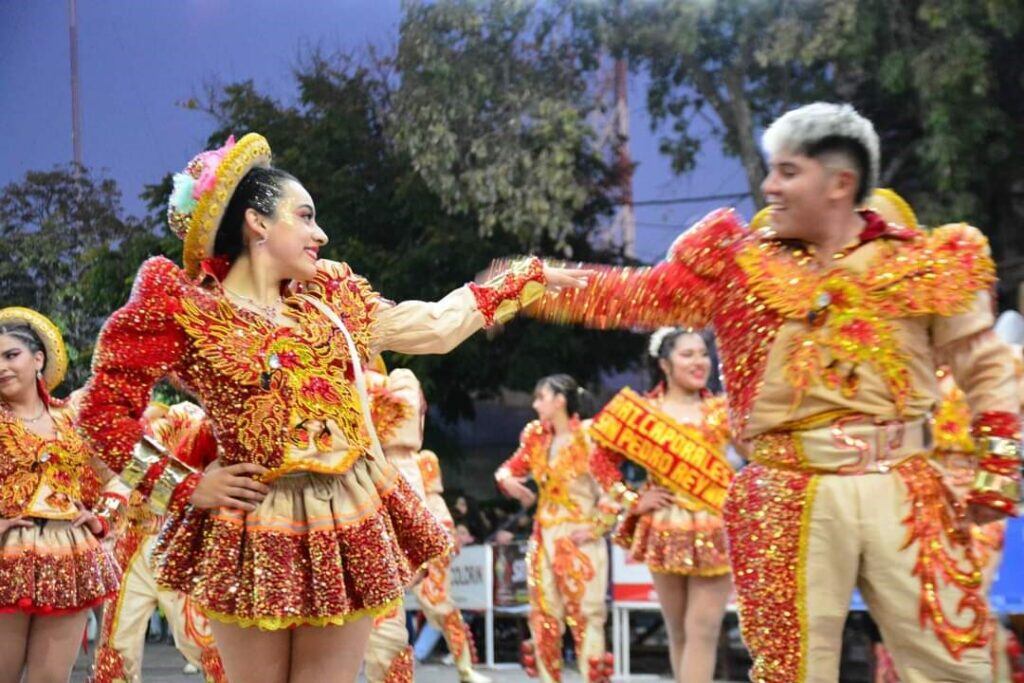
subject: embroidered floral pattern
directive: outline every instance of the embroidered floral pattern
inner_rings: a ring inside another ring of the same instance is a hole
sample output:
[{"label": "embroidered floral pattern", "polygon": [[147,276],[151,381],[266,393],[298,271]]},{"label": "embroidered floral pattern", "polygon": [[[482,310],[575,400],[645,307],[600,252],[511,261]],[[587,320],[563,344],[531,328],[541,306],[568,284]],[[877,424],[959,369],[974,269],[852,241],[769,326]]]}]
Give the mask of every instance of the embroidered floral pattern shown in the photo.
[{"label": "embroidered floral pattern", "polygon": [[[980,566],[971,546],[963,508],[957,501],[952,510],[937,473],[923,458],[913,458],[896,468],[907,488],[910,511],[902,521],[908,532],[903,549],[916,545],[918,557],[914,571],[920,582],[920,621],[922,626],[930,625],[941,643],[957,659],[965,649],[984,645],[988,610],[984,595],[978,590],[981,584]],[[957,626],[947,614],[939,598],[938,589],[941,584],[951,585],[960,590],[962,596],[957,606],[957,613],[971,615],[964,626]],[[947,549],[951,542],[967,549],[965,561],[961,564]]]},{"label": "embroidered floral pattern", "polygon": [[[56,438],[46,439],[28,429],[6,408],[0,406],[0,513],[0,517],[11,518],[25,513],[28,506],[42,502],[55,511],[71,511],[73,503],[85,501],[84,487],[95,494],[95,476],[88,464],[91,455],[84,443],[74,430],[70,412],[59,408],[63,405],[52,399],[53,414]],[[42,485],[49,490],[45,501],[34,501],[35,495]]]}]

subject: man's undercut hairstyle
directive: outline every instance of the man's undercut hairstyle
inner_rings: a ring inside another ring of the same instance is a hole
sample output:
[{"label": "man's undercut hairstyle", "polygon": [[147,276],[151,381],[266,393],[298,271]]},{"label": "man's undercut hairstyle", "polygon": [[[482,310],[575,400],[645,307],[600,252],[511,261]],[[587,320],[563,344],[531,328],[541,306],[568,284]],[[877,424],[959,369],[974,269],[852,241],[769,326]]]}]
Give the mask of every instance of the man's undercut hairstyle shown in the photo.
[{"label": "man's undercut hairstyle", "polygon": [[865,201],[877,185],[880,165],[880,145],[878,136],[871,122],[856,111],[851,105],[816,102],[788,112],[772,123],[762,136],[762,145],[768,156],[774,156],[780,152],[787,152],[819,159],[826,156],[842,157],[858,175],[858,186],[854,201],[859,204]]}]

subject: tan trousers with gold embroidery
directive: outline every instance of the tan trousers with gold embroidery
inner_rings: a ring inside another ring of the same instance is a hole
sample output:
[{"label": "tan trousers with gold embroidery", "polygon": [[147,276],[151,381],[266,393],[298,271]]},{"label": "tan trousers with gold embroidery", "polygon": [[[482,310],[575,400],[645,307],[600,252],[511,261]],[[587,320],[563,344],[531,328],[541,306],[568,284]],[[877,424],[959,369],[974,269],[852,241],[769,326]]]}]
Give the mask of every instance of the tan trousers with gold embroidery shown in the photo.
[{"label": "tan trousers with gold embroidery", "polygon": [[392,610],[376,618],[370,636],[364,664],[364,672],[367,683],[411,683],[413,671],[412,653],[405,621],[405,610],[403,604],[399,604]]},{"label": "tan trousers with gold embroidery", "polygon": [[[406,625],[404,604],[399,604],[394,610],[376,618],[370,636],[364,664],[364,673],[368,683],[411,683],[414,666],[408,631]],[[414,457],[410,456],[389,457],[388,462],[397,469],[421,499],[425,499],[425,492],[421,473]]]},{"label": "tan trousers with gold embroidery", "polygon": [[156,583],[150,559],[157,538],[155,534],[145,537],[123,573],[121,586],[117,599],[106,604],[96,659],[94,679],[97,683],[135,683],[140,680],[146,632],[153,611],[160,607],[171,629],[175,646],[188,661],[197,667],[207,670],[207,681],[216,681],[221,667],[217,657],[208,621],[183,594],[162,588]]},{"label": "tan trousers with gold embroidery", "polygon": [[413,589],[424,615],[432,626],[441,631],[460,674],[466,675],[473,669],[472,651],[468,632],[460,611],[453,602],[450,593],[450,559],[446,559],[428,564],[427,575]]},{"label": "tan trousers with gold embroidery", "polygon": [[573,530],[583,525],[560,524],[542,530],[531,539],[527,559],[531,610],[529,624],[534,644],[538,672],[542,683],[556,683],[562,680],[562,645],[565,626],[568,625],[573,635],[577,658],[584,681],[589,680],[589,660],[605,652],[604,627],[607,615],[606,600],[608,573],[608,548],[604,538],[576,546],[568,536]]},{"label": "tan trousers with gold embroidery", "polygon": [[967,627],[973,614],[958,615],[957,604],[965,594],[947,584],[939,571],[933,593],[941,613],[925,606],[926,622],[921,625],[922,609],[932,588],[914,573],[919,564],[939,563],[945,556],[967,569],[963,559],[963,547],[946,547],[933,552],[921,547],[922,539],[913,540],[907,548],[908,526],[900,522],[909,514],[924,515],[925,511],[910,509],[904,484],[899,475],[894,473],[851,476],[821,475],[817,487],[807,535],[807,555],[805,576],[807,615],[807,681],[834,683],[838,678],[841,636],[853,587],[859,588],[905,683],[919,683],[947,681],[983,683],[990,680],[991,670],[987,647],[966,647],[955,657],[941,639],[956,640],[958,627]]}]

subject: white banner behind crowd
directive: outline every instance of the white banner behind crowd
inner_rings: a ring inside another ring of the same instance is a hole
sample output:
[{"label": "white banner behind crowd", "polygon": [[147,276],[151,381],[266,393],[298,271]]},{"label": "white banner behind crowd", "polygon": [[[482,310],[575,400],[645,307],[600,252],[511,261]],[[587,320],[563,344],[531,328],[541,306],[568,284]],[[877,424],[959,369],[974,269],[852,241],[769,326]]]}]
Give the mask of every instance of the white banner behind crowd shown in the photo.
[{"label": "white banner behind crowd", "polygon": [[[462,548],[460,553],[453,559],[450,567],[451,585],[451,595],[456,606],[461,609],[485,611],[491,607],[490,592],[492,584],[488,576],[491,547],[487,545],[469,545]],[[406,592],[406,609],[420,609],[417,600],[413,592]]]}]

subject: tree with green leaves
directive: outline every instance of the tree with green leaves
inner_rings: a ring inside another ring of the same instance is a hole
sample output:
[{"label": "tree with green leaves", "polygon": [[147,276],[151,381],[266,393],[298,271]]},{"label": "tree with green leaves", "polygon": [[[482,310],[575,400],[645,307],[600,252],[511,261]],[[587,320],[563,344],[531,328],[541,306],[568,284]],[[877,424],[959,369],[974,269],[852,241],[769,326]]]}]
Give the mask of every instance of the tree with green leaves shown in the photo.
[{"label": "tree with green leaves", "polygon": [[81,385],[88,376],[90,359],[96,336],[105,317],[126,295],[132,273],[124,258],[142,243],[156,238],[141,221],[123,215],[120,192],[112,179],[96,176],[85,168],[69,166],[46,171],[29,171],[23,180],[9,184],[0,193],[0,306],[25,306],[39,311],[54,320],[63,331],[70,358],[69,375],[61,391],[67,391]]},{"label": "tree with green leaves", "polygon": [[598,106],[588,85],[599,61],[593,35],[576,24],[572,3],[543,3],[512,0],[444,0],[440,2],[409,1],[404,4],[395,68],[400,79],[388,120],[396,141],[428,187],[450,213],[466,215],[477,221],[483,237],[502,231],[515,235],[526,245],[539,246],[546,239],[565,249],[579,215],[594,196],[607,192],[599,184],[608,178],[596,170],[602,165],[602,151],[596,148],[594,131],[587,118]]},{"label": "tree with green leaves", "polygon": [[[613,48],[629,54],[633,68],[649,77],[647,104],[654,128],[667,124],[671,132],[661,139],[660,150],[669,156],[676,173],[692,171],[699,152],[708,141],[694,132],[697,119],[709,123],[712,135],[726,152],[741,160],[756,207],[765,205],[760,188],[766,169],[755,133],[784,110],[806,102],[821,92],[826,75],[811,46],[828,40],[810,29],[840,27],[849,21],[849,3],[843,1],[795,2],[788,0],[717,0],[713,2],[693,2],[686,0],[665,0],[661,2],[624,2],[617,16],[607,18],[607,34]],[[770,56],[781,49],[806,52],[783,63],[772,61]]]},{"label": "tree with green leaves", "polygon": [[[610,207],[603,166],[591,163],[586,149],[577,150],[572,160],[580,175],[586,170],[588,191],[579,207],[566,213],[568,225],[557,239],[540,228],[523,234],[496,223],[487,238],[481,238],[481,225],[474,215],[449,211],[393,137],[389,64],[384,59],[362,63],[346,56],[310,55],[296,71],[298,93],[295,103],[281,103],[258,91],[250,81],[210,89],[200,105],[217,123],[208,145],[219,146],[229,134],[257,131],[266,136],[274,152],[274,164],[298,176],[316,201],[318,220],[331,240],[320,252],[324,258],[348,262],[386,297],[394,299],[434,299],[472,279],[496,257],[527,252],[564,255],[559,239],[581,259],[606,260],[616,255],[595,252],[588,239]],[[613,335],[546,326],[520,319],[495,333],[476,335],[452,353],[441,356],[388,357],[389,364],[411,367],[422,380],[427,397],[449,418],[472,415],[474,398],[495,395],[504,389],[531,390],[538,376],[567,371],[585,382],[596,383],[602,372],[621,370],[638,360],[642,341],[627,334]],[[169,190],[168,179],[147,191],[153,211],[162,213]]]},{"label": "tree with green leaves", "polygon": [[707,120],[726,151],[742,161],[751,193],[760,207],[764,169],[758,144],[759,131],[773,118],[791,108],[817,99],[850,102],[875,123],[882,141],[881,183],[906,195],[927,225],[965,219],[981,227],[989,236],[1000,267],[1001,291],[1008,296],[1024,278],[1024,248],[1018,236],[1024,213],[1020,187],[1024,187],[1024,87],[1024,5],[1014,0],[913,0],[893,3],[886,0],[719,0],[712,2],[666,0],[654,3],[628,2],[614,23],[605,9],[606,43],[629,53],[635,69],[649,76],[648,105],[655,125],[667,124],[671,131],[661,143],[679,173],[691,170],[703,140],[694,133],[697,117]]}]

